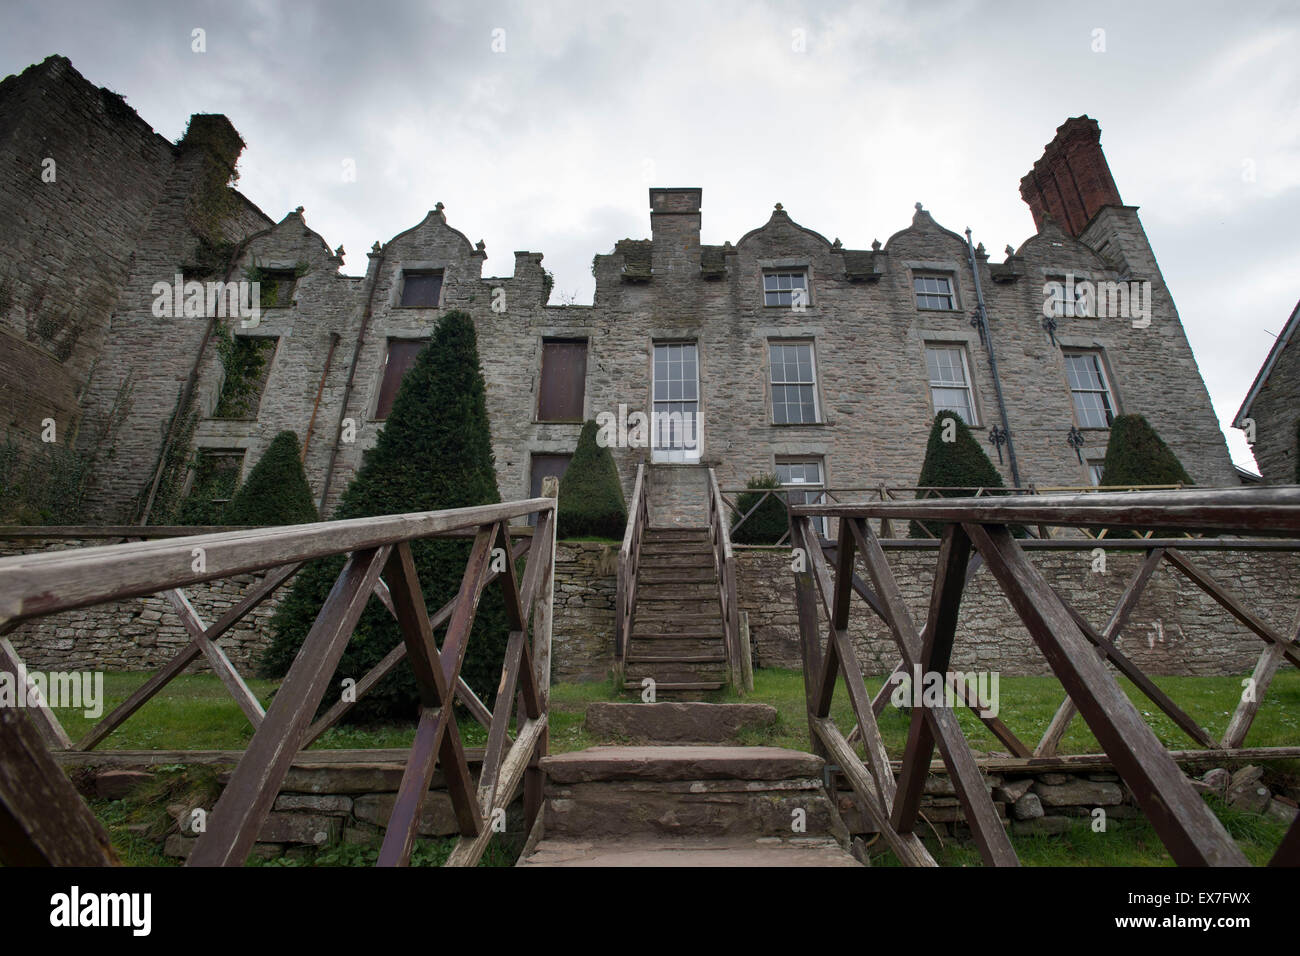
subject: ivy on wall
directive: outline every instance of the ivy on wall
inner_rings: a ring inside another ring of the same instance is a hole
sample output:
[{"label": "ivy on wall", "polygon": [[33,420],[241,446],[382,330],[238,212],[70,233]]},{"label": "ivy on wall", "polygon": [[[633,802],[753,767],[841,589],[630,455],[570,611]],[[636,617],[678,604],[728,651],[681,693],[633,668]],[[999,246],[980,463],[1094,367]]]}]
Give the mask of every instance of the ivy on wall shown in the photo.
[{"label": "ivy on wall", "polygon": [[228,328],[219,324],[214,329],[213,335],[224,373],[223,387],[212,417],[226,419],[254,419],[277,339],[265,337],[234,336]]}]

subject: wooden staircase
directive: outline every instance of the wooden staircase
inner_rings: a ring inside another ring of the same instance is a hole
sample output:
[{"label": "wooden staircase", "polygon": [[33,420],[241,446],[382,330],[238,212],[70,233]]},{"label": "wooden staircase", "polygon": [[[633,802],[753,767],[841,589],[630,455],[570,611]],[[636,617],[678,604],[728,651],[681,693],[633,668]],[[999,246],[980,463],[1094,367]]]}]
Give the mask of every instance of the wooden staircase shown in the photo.
[{"label": "wooden staircase", "polygon": [[644,678],[654,679],[656,697],[681,698],[724,688],[727,682],[727,664],[723,622],[719,600],[719,583],[707,528],[646,528],[643,534],[637,578],[635,611],[626,660],[624,689],[641,692]]}]

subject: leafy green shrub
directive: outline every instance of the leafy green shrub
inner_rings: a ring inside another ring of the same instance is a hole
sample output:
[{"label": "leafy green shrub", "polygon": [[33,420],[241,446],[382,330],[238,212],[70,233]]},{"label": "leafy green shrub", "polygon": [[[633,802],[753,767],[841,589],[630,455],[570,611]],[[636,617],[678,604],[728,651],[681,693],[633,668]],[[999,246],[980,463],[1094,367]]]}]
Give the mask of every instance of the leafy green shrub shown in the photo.
[{"label": "leafy green shrub", "polygon": [[780,494],[770,494],[738,528],[736,524],[758,504],[765,491],[782,487],[776,475],[768,473],[750,478],[746,484],[746,489],[754,489],[741,494],[736,501],[739,512],[734,518],[732,539],[734,543],[764,545],[776,544],[789,528],[789,523],[785,498]]},{"label": "leafy green shrub", "polygon": [[[453,311],[445,315],[405,376],[375,446],[365,453],[360,469],[344,493],[333,519],[343,519],[499,503],[486,405],[473,321],[465,312]],[[272,641],[260,662],[263,672],[275,677],[287,672],[345,561],[339,556],[314,562],[304,568],[272,619]],[[499,679],[507,636],[507,624],[499,587],[492,584],[481,597],[461,674],[480,697],[491,703]],[[430,616],[457,594],[471,547],[469,541],[443,538],[412,542],[411,550]],[[380,601],[372,599],[361,617],[332,682],[336,691],[344,678],[360,679],[402,639],[395,623]],[[348,714],[348,720],[409,719],[417,713],[418,691],[409,667],[400,666],[362,698]],[[334,703],[328,696],[322,707]]]},{"label": "leafy green shrub", "polygon": [[[962,418],[954,412],[944,410],[937,414],[931,429],[918,485],[925,488],[952,489],[928,493],[929,497],[963,497],[975,495],[975,488],[1001,489],[1005,487],[1001,476]],[[943,524],[935,522],[919,522],[912,520],[909,526],[910,537],[921,538],[941,535]],[[946,428],[953,437],[953,441],[943,441]],[[1023,537],[1023,529],[1013,528],[1013,533]],[[945,425],[948,421],[954,422],[955,428]],[[927,493],[918,491],[918,498]],[[928,536],[923,527],[931,532]]]},{"label": "leafy green shrub", "polygon": [[627,512],[618,472],[609,449],[597,443],[598,425],[593,419],[584,423],[574,455],[560,482],[557,506],[557,533],[560,538],[593,537],[621,539],[626,526]]},{"label": "leafy green shrub", "polygon": [[224,510],[222,523],[229,525],[268,526],[308,523],[320,520],[302,464],[299,442],[294,432],[286,430],[277,435]]}]

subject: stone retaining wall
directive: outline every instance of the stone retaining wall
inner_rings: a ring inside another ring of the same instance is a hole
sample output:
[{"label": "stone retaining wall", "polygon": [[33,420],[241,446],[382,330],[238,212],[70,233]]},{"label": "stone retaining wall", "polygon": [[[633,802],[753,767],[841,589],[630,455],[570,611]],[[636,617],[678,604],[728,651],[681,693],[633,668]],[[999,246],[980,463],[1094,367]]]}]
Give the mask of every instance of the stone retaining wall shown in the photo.
[{"label": "stone retaining wall", "polygon": [[[1165,561],[1152,577],[1118,643],[1128,657],[1146,673],[1199,676],[1249,673],[1263,648],[1263,642]],[[962,602],[957,642],[952,657],[953,670],[988,669],[1008,675],[1042,675],[1051,671],[988,570],[983,568],[968,585]],[[738,604],[748,614],[752,649],[757,667],[801,667],[789,548],[739,551]],[[1281,552],[1188,552],[1190,560],[1242,599],[1246,607],[1280,632],[1290,632],[1300,590],[1300,554]],[[1144,554],[1113,550],[1106,553],[1106,573],[1093,572],[1090,551],[1030,551],[1034,566],[1100,631]],[[918,628],[927,616],[937,551],[888,551],[894,574]],[[866,674],[887,673],[899,661],[895,646],[883,623],[855,598],[849,630]]]},{"label": "stone retaining wall", "polygon": [[[61,613],[23,625],[9,636],[28,667],[34,670],[152,670],[162,666],[188,642],[190,637],[167,600],[160,596],[149,596]],[[599,542],[567,542],[557,545],[553,629],[553,676],[556,681],[604,680],[612,663],[617,547]],[[220,638],[219,644],[241,674],[254,675],[258,658],[269,641],[269,622],[278,601],[273,596]],[[185,589],[193,605],[205,622],[213,623],[264,579],[265,573],[239,575]],[[103,543],[95,540],[5,541],[0,537],[0,556],[92,546]],[[209,670],[201,657],[188,672]]]},{"label": "stone retaining wall", "polygon": [[[1119,643],[1127,655],[1148,674],[1219,675],[1250,672],[1262,648],[1261,641],[1166,563],[1153,576]],[[65,613],[22,626],[10,637],[31,669],[151,670],[163,665],[189,638],[165,599],[148,597]],[[563,542],[557,546],[552,670],[555,681],[604,680],[611,668],[616,597],[616,546],[597,542]],[[800,668],[797,620],[788,549],[737,551],[739,607],[748,614],[755,666]],[[1045,662],[986,568],[973,579],[964,597],[952,668],[996,670],[1009,676],[1050,673]],[[1300,588],[1300,554],[1257,552],[1189,552],[1190,559],[1242,599],[1249,609],[1280,632],[1290,629]],[[1090,552],[1032,552],[1035,566],[1100,629],[1140,560],[1140,553],[1110,550],[1105,573],[1093,572]],[[926,617],[936,551],[890,551],[894,573],[916,621]],[[880,674],[892,668],[898,659],[883,624],[856,601],[850,631],[866,674]],[[250,674],[269,636],[267,624],[276,604],[268,600],[219,641],[240,672]],[[209,623],[235,604],[262,575],[252,573],[187,589],[195,608]],[[0,555],[88,545],[94,541],[29,542],[0,549]]]}]

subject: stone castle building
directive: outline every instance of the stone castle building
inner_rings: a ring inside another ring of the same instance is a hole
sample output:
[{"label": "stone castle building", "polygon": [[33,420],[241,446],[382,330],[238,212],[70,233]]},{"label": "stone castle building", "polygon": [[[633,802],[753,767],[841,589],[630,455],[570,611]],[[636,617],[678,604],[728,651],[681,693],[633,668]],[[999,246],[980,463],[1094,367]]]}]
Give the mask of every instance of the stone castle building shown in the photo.
[{"label": "stone castle building", "polygon": [[[44,422],[55,420],[59,439],[92,462],[84,512],[89,522],[163,521],[186,496],[226,494],[281,429],[299,435],[312,488],[327,517],[382,425],[402,374],[447,310],[466,310],[476,321],[501,495],[525,498],[566,465],[585,419],[638,411],[676,413],[704,421],[696,447],[612,449],[628,493],[639,460],[651,461],[658,522],[704,523],[702,470],[680,465],[711,464],[724,487],[770,472],[806,490],[916,485],[935,410],[956,409],[983,439],[1009,433],[1010,443],[986,446],[1010,486],[1086,486],[1096,482],[1114,414],[1144,414],[1201,485],[1234,485],[1238,480],[1174,304],[1134,206],[1124,204],[1107,166],[1095,120],[1068,119],[1019,185],[1038,230],[999,262],[938,222],[918,203],[909,223],[869,249],[853,250],[797,222],[779,203],[756,229],[718,243],[704,243],[702,192],[696,188],[650,189],[650,239],[621,239],[592,262],[597,286],[592,306],[552,306],[541,252],[516,252],[512,277],[484,277],[485,248],[451,225],[441,203],[410,228],[372,248],[364,276],[344,275],[341,252],[307,226],[302,207],[274,221],[227,184],[244,143],[225,116],[196,114],[179,143],[167,143],[112,92],[95,88],[61,57],[52,57],[0,85],[0,313],[0,414],[10,442],[28,454],[38,451]],[[178,274],[185,281],[260,281],[260,321],[160,313],[160,283],[170,290]]]}]

